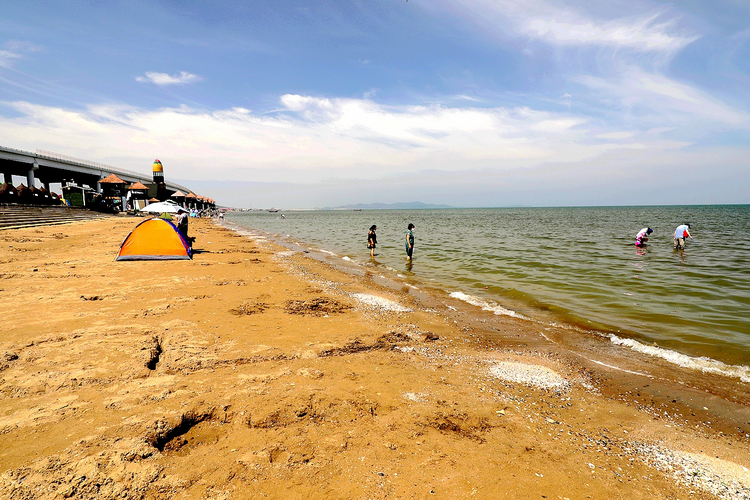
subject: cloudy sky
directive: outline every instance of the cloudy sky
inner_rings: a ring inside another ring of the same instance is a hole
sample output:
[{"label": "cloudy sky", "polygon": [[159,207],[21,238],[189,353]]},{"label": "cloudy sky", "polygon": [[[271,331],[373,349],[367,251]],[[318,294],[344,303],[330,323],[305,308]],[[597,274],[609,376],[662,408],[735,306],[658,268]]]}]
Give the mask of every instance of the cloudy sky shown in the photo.
[{"label": "cloudy sky", "polygon": [[44,149],[148,173],[154,158],[162,160],[167,177],[230,206],[300,208],[361,203],[418,201],[464,206],[750,203],[750,3],[746,0],[620,1],[490,0],[210,1],[44,2],[8,0],[0,17],[0,145],[27,150]]}]

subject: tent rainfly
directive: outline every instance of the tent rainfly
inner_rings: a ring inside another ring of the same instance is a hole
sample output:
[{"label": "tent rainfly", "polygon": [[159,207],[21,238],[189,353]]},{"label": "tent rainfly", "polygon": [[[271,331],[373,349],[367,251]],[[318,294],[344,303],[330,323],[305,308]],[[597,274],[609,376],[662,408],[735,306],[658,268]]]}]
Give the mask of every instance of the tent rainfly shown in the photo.
[{"label": "tent rainfly", "polygon": [[124,240],[121,246],[116,260],[120,261],[131,260],[190,260],[192,256],[190,247],[176,227],[171,222],[158,218],[152,218],[139,223]]}]

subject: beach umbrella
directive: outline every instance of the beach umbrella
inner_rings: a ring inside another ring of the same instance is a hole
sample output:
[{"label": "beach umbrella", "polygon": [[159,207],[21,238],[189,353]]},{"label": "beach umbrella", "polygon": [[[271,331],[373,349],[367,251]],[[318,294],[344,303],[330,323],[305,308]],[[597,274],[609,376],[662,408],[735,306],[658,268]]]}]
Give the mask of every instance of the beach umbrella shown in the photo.
[{"label": "beach umbrella", "polygon": [[161,214],[162,213],[179,213],[184,212],[187,214],[188,210],[180,206],[173,203],[159,202],[150,204],[140,210],[140,212]]}]

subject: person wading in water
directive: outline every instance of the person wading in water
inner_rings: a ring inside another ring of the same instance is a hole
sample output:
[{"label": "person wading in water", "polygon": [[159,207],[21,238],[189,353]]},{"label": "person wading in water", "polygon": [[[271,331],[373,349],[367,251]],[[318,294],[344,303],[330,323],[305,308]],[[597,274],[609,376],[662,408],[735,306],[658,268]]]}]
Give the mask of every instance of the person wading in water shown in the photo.
[{"label": "person wading in water", "polygon": [[413,252],[415,238],[414,234],[412,230],[416,227],[411,222],[408,226],[407,231],[405,235],[405,248],[407,256],[407,260],[411,260]]},{"label": "person wading in water", "polygon": [[371,258],[374,258],[375,254],[374,253],[376,247],[377,241],[377,237],[375,232],[377,228],[377,225],[372,225],[369,230],[367,238],[367,248],[371,249]]}]

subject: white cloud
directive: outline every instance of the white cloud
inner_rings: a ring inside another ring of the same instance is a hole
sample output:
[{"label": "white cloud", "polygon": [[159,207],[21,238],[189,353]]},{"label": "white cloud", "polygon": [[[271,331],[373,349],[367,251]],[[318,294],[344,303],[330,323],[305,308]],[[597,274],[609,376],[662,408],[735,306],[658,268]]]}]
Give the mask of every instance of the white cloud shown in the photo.
[{"label": "white cloud", "polygon": [[41,50],[40,46],[24,41],[12,40],[4,43],[4,49],[0,49],[0,67],[9,68],[18,60],[26,58],[26,55],[32,52],[37,52]]},{"label": "white cloud", "polygon": [[42,50],[42,47],[36,44],[30,42],[18,40],[11,40],[6,42],[5,46],[10,50],[18,51],[23,52],[37,52]]},{"label": "white cloud", "polygon": [[466,17],[489,32],[501,37],[525,37],[542,40],[551,44],[563,46],[581,46],[592,45],[615,48],[626,48],[646,52],[654,51],[675,53],[698,38],[694,35],[680,34],[676,32],[674,19],[663,22],[657,20],[663,15],[658,12],[644,16],[606,19],[594,19],[572,6],[544,0],[526,0],[522,2],[515,0],[444,0],[436,3],[455,15]]},{"label": "white cloud", "polygon": [[621,19],[600,23],[587,19],[570,16],[569,21],[559,21],[557,16],[542,18],[529,19],[523,27],[526,32],[532,36],[542,38],[549,42],[562,45],[598,45],[630,48],[641,51],[677,52],[698,38],[670,34],[668,29],[673,26],[673,22],[661,23],[654,22],[658,16],[653,15],[646,18],[629,20]]},{"label": "white cloud", "polygon": [[202,78],[196,75],[183,71],[175,75],[170,75],[166,73],[150,72],[146,72],[144,76],[139,76],[134,79],[139,82],[150,82],[160,86],[180,84],[193,83],[201,80]]},{"label": "white cloud", "polygon": [[666,141],[648,134],[640,135],[637,142],[629,142],[622,131],[608,130],[609,138],[622,137],[620,143],[594,140],[589,119],[571,114],[536,110],[527,107],[507,108],[466,108],[440,106],[385,106],[366,99],[328,98],[288,94],[280,97],[282,110],[273,114],[256,114],[244,108],[233,108],[209,112],[184,106],[151,110],[126,106],[91,106],[80,111],[21,102],[7,103],[21,116],[0,119],[0,134],[7,146],[31,149],[42,148],[141,171],[148,168],[154,156],[175,166],[172,176],[184,179],[229,179],[271,182],[290,181],[312,183],[334,178],[379,178],[427,169],[464,172],[486,169],[501,171],[517,168],[525,169],[545,164],[591,161],[608,151],[621,150],[668,151],[688,145],[686,141]]},{"label": "white cloud", "polygon": [[[683,130],[692,126],[683,120],[692,118],[715,124],[725,124],[746,129],[750,119],[748,113],[717,98],[695,86],[670,77],[668,63],[676,54],[700,37],[679,26],[680,17],[663,11],[629,17],[615,15],[600,17],[606,9],[598,9],[599,17],[591,16],[568,0],[524,0],[436,0],[436,4],[456,15],[463,16],[496,37],[536,40],[556,48],[563,77],[589,88],[589,92],[576,92],[579,110],[583,105],[598,107],[602,113],[610,114],[613,110],[621,114],[619,120],[642,116],[650,127],[679,124]],[[570,93],[564,93],[558,103],[573,110],[573,101]],[[746,37],[746,30],[735,34],[735,38]],[[527,56],[534,57],[535,50],[529,50]],[[579,51],[586,48],[595,49],[588,52]],[[573,56],[566,51],[577,50]]]},{"label": "white cloud", "polygon": [[279,99],[286,110],[273,115],[258,115],[240,107],[209,112],[183,107],[151,110],[120,106],[91,106],[84,110],[73,110],[19,102],[7,103],[22,116],[14,118],[0,118],[0,134],[8,145],[21,148],[42,148],[115,164],[137,169],[145,157],[171,158],[180,165],[180,177],[199,179],[209,177],[275,181],[288,178],[291,171],[297,181],[314,182],[337,176],[375,177],[430,167],[436,169],[507,168],[565,156],[573,160],[597,154],[608,146],[577,144],[585,135],[574,128],[582,119],[524,108],[505,109],[449,108],[438,106],[385,106],[362,99],[331,99],[286,94]]},{"label": "white cloud", "polygon": [[[490,171],[496,189],[505,189],[508,197],[514,193],[502,179],[513,179],[514,188],[530,194],[541,179],[564,179],[566,185],[619,177],[653,178],[659,167],[655,159],[676,166],[692,155],[693,169],[708,172],[716,165],[737,161],[730,148],[713,147],[710,156],[682,137],[699,131],[710,134],[714,122],[690,119],[701,115],[681,115],[679,127],[654,127],[652,118],[639,130],[631,126],[619,130],[588,117],[519,107],[473,108],[434,106],[386,106],[366,99],[330,98],[288,94],[279,98],[282,109],[269,115],[238,107],[213,111],[198,110],[185,106],[156,109],[103,105],[74,110],[20,102],[3,103],[13,108],[18,116],[0,119],[0,134],[5,146],[27,149],[46,149],[147,173],[155,156],[163,160],[168,178],[197,181],[291,183],[321,187],[339,179],[364,179],[384,185],[400,184],[405,175],[419,180],[421,192],[434,197],[439,192],[452,196],[452,187],[459,179],[466,204],[491,203],[492,195],[482,178]],[[292,197],[283,204],[287,206],[336,205],[335,201]],[[470,196],[471,189],[486,190],[482,198]],[[693,92],[685,90],[680,96],[696,97]],[[727,129],[722,121],[713,130]]]},{"label": "white cloud", "polygon": [[612,140],[620,140],[630,138],[637,134],[634,132],[622,131],[624,132],[616,132],[600,134],[594,136],[599,139]]},{"label": "white cloud", "polygon": [[289,94],[281,96],[280,100],[283,106],[292,111],[302,111],[309,108],[332,109],[331,103],[328,99]]},{"label": "white cloud", "polygon": [[459,100],[461,100],[473,102],[482,102],[482,100],[477,98],[466,95],[461,94],[459,95],[454,96],[454,99]]},{"label": "white cloud", "polygon": [[696,118],[712,123],[723,123],[739,127],[747,127],[750,117],[746,112],[737,109],[701,90],[658,73],[645,71],[637,67],[630,67],[619,73],[607,78],[588,76],[577,77],[573,79],[607,97],[618,99],[623,107],[637,110],[665,123],[681,123],[680,116]]},{"label": "white cloud", "polygon": [[23,58],[20,54],[13,52],[5,50],[0,50],[0,67],[9,67],[17,60]]}]

